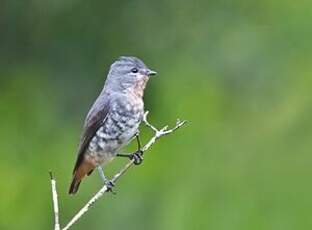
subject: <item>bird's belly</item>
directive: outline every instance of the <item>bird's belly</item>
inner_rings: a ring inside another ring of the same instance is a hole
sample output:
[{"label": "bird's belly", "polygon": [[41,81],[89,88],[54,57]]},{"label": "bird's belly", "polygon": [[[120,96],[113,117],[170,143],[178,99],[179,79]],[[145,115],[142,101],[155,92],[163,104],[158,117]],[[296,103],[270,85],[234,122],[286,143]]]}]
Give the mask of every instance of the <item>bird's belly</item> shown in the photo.
[{"label": "bird's belly", "polygon": [[122,146],[120,147],[122,147],[127,144],[128,144],[138,131],[139,123],[135,124],[134,126],[127,129],[119,136],[119,140],[122,144]]},{"label": "bird's belly", "polygon": [[92,157],[94,161],[98,164],[105,164],[111,161],[116,155],[121,148],[129,143],[136,133],[137,133],[140,122],[139,120],[135,120],[136,122],[131,121],[128,123],[124,124],[124,128],[120,129],[120,123],[119,127],[109,122],[111,125],[109,128],[104,126],[100,128],[96,134],[92,139],[89,145],[88,152],[89,157]]},{"label": "bird's belly", "polygon": [[106,140],[102,140],[104,139],[97,138],[97,142],[92,144],[90,142],[90,144],[87,155],[93,159],[93,161],[95,161],[97,165],[104,164],[105,164],[111,161],[116,155],[118,151],[123,145],[118,139]]},{"label": "bird's belly", "polygon": [[95,152],[91,152],[89,151],[86,156],[86,157],[91,159],[92,162],[95,162],[96,166],[97,165],[105,164],[109,162],[114,158],[115,154],[114,154],[111,152],[106,151],[102,150],[100,150]]}]

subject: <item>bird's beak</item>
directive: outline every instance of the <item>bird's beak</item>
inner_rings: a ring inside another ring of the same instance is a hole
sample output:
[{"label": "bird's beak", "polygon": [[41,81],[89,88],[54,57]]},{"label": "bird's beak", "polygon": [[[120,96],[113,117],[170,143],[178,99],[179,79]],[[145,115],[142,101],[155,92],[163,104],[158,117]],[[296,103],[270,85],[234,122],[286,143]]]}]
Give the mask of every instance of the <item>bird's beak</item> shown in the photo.
[{"label": "bird's beak", "polygon": [[147,76],[153,76],[157,74],[157,72],[149,69],[147,71]]}]

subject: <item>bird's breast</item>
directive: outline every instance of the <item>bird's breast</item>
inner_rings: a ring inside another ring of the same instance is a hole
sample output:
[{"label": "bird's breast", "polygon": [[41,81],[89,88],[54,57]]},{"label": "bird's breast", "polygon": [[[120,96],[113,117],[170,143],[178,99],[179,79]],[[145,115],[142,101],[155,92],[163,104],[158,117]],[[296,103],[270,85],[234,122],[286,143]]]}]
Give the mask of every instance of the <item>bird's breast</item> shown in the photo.
[{"label": "bird's breast", "polygon": [[138,102],[133,104],[131,101],[124,101],[119,103],[112,105],[112,109],[109,113],[104,121],[102,126],[98,129],[95,135],[92,139],[89,145],[89,153],[97,157],[99,162],[106,161],[116,155],[118,150],[124,146],[129,143],[129,142],[137,132],[144,113],[143,103]]}]

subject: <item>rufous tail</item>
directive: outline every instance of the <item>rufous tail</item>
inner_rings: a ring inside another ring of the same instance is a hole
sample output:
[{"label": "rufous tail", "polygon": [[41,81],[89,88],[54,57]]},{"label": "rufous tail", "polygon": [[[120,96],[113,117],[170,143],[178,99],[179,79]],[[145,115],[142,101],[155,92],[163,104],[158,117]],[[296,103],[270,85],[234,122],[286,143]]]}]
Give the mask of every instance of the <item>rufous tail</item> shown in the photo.
[{"label": "rufous tail", "polygon": [[95,168],[94,165],[86,161],[84,161],[77,167],[78,168],[74,170],[73,177],[70,187],[69,192],[69,194],[76,194],[79,188],[81,181],[85,176],[90,174],[93,170]]}]

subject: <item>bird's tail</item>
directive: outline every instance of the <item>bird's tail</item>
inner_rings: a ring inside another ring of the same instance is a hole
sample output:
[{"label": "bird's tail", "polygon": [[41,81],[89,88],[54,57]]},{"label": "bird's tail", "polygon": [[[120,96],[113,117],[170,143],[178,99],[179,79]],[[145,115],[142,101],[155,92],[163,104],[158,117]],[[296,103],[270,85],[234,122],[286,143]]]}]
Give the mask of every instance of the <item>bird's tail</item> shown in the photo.
[{"label": "bird's tail", "polygon": [[69,194],[74,194],[78,191],[81,181],[85,176],[90,174],[93,170],[95,168],[94,165],[89,163],[90,162],[84,161],[74,170],[73,177],[70,187],[69,192]]},{"label": "bird's tail", "polygon": [[78,179],[78,178],[74,176],[71,183],[69,191],[69,194],[76,194],[77,190],[78,191],[80,183],[81,183],[81,179]]}]

